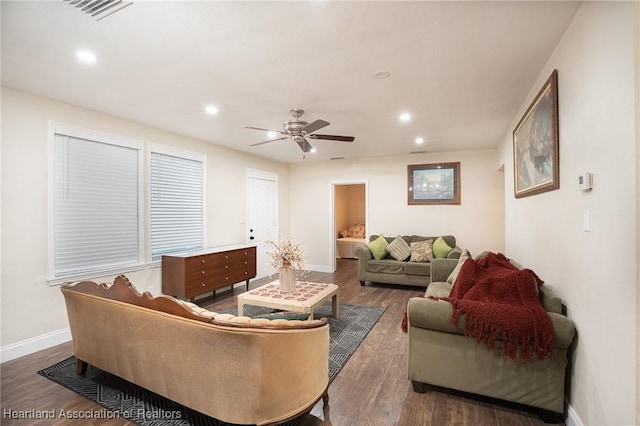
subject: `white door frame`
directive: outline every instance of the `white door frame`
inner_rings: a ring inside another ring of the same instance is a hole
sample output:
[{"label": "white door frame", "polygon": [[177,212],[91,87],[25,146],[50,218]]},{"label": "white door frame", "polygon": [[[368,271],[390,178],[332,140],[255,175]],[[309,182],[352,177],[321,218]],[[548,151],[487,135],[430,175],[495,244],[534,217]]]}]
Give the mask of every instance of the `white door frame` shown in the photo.
[{"label": "white door frame", "polygon": [[336,272],[336,255],[335,251],[336,243],[336,237],[337,233],[335,219],[335,190],[336,186],[364,184],[365,194],[365,224],[367,231],[369,228],[369,210],[368,206],[369,202],[368,191],[368,182],[367,178],[362,180],[334,181],[330,182],[330,225],[329,229],[330,233],[329,240],[330,249],[329,251],[331,260],[329,264],[331,265],[331,272]]}]

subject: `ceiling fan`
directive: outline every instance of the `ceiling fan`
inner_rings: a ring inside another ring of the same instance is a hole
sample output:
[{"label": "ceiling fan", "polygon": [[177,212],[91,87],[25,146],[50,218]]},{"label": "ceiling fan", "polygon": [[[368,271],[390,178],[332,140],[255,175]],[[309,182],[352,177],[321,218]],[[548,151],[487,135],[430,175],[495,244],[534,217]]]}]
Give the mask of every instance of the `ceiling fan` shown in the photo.
[{"label": "ceiling fan", "polygon": [[304,153],[310,152],[313,148],[307,139],[316,139],[337,141],[346,142],[353,142],[355,138],[351,136],[341,136],[313,133],[316,131],[329,125],[330,123],[326,121],[318,119],[310,123],[299,119],[304,114],[304,110],[300,109],[291,109],[290,113],[295,119],[283,123],[283,131],[248,126],[244,128],[273,132],[284,136],[250,145],[256,146],[290,138],[292,140],[297,143]]}]

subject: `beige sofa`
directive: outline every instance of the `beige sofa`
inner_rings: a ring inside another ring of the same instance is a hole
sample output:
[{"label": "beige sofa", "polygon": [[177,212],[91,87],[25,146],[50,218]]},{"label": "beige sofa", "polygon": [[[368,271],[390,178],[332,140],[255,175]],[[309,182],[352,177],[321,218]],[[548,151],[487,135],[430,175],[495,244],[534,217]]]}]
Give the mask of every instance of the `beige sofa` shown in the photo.
[{"label": "beige sofa", "polygon": [[73,342],[73,353],[78,360],[78,373],[85,373],[87,363],[221,421],[237,424],[272,424],[294,418],[308,411],[326,394],[329,380],[328,369],[329,327],[326,319],[308,321],[255,319],[211,312],[169,296],[152,297],[149,293],[139,295],[124,276],[119,276],[111,286],[87,281],[62,285]]},{"label": "beige sofa", "polygon": [[[358,259],[358,279],[363,287],[367,281],[373,282],[414,286],[427,287],[431,281],[431,262],[422,262],[398,261],[388,254],[382,259],[378,260],[374,258],[370,250],[366,247],[361,247],[356,250],[356,255]],[[442,237],[452,249],[447,256],[448,259],[458,259],[463,251],[457,246],[455,236],[447,235]],[[413,235],[403,235],[402,237],[408,244],[415,242],[429,240],[436,241],[438,236],[432,237]],[[397,237],[391,237],[383,236],[390,243]],[[370,242],[378,238],[378,235],[371,235],[369,239]]]},{"label": "beige sofa", "polygon": [[501,350],[491,351],[471,338],[464,336],[464,314],[455,325],[451,323],[453,308],[449,302],[442,300],[431,300],[428,296],[445,297],[449,295],[452,286],[445,281],[457,264],[456,260],[437,259],[432,262],[432,282],[425,294],[425,298],[410,298],[407,309],[409,345],[408,362],[408,375],[416,392],[425,392],[424,384],[433,385],[482,395],[536,407],[546,410],[543,414],[564,413],[564,395],[565,373],[568,359],[567,352],[574,338],[575,330],[573,323],[562,314],[562,302],[545,284],[539,288],[540,301],[550,316],[553,328],[553,359],[541,361],[536,359],[530,361],[514,360],[504,355]]}]

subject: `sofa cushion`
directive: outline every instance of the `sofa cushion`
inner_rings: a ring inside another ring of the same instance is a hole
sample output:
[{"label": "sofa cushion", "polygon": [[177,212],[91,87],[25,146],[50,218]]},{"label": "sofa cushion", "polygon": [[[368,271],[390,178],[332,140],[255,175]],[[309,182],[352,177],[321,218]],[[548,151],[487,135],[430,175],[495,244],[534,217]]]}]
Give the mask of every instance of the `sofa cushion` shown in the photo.
[{"label": "sofa cushion", "polygon": [[465,261],[471,258],[469,251],[465,249],[458,260],[458,262],[456,266],[449,276],[448,277],[446,281],[453,286],[454,285],[458,275]]},{"label": "sofa cushion", "polygon": [[433,242],[433,253],[436,258],[446,258],[449,253],[453,248],[447,244],[443,237],[440,237]]},{"label": "sofa cushion", "polygon": [[379,260],[383,258],[388,254],[386,249],[389,243],[381,233],[376,239],[367,244],[367,246],[370,250],[375,260]]},{"label": "sofa cushion", "polygon": [[411,242],[410,246],[411,248],[411,255],[410,262],[429,262],[433,258],[432,245],[433,240],[425,240],[423,241]]},{"label": "sofa cushion", "polygon": [[[427,289],[425,293],[426,298],[432,297],[437,298],[448,297],[450,293],[452,288],[451,284],[444,282],[432,282]],[[450,320],[450,314],[449,317]]]},{"label": "sofa cushion", "polygon": [[431,263],[427,262],[407,262],[404,268],[404,273],[407,275],[414,275],[429,276],[431,268]]},{"label": "sofa cushion", "polygon": [[435,241],[436,239],[440,237],[445,240],[446,243],[451,247],[456,247],[457,243],[455,237],[451,235],[431,236],[428,236],[410,235],[408,243],[413,242],[429,240]]},{"label": "sofa cushion", "polygon": [[403,261],[407,259],[411,254],[411,249],[409,245],[402,237],[403,236],[398,235],[387,247],[386,249],[393,258],[399,261]]},{"label": "sofa cushion", "polygon": [[385,259],[377,260],[373,259],[367,262],[366,269],[367,272],[378,273],[382,273],[403,274],[406,262],[397,261],[393,259]]}]

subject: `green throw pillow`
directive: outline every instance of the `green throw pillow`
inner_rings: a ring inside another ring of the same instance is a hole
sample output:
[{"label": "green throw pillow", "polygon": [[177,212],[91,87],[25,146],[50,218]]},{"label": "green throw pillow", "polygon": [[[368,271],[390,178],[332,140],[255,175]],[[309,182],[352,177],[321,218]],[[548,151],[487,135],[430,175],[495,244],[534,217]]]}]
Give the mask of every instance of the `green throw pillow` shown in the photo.
[{"label": "green throw pillow", "polygon": [[446,258],[449,253],[452,249],[441,236],[434,241],[432,248],[433,252],[433,253],[436,258]]},{"label": "green throw pillow", "polygon": [[380,260],[386,256],[387,252],[386,248],[389,244],[381,233],[376,239],[367,244],[367,246],[370,250],[373,256],[376,260]]}]

